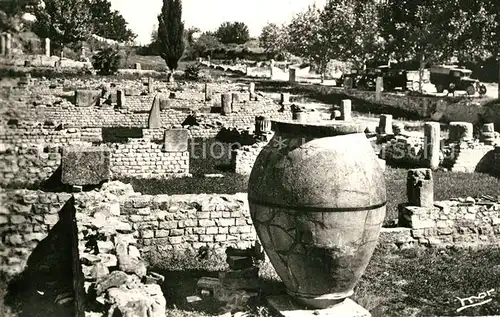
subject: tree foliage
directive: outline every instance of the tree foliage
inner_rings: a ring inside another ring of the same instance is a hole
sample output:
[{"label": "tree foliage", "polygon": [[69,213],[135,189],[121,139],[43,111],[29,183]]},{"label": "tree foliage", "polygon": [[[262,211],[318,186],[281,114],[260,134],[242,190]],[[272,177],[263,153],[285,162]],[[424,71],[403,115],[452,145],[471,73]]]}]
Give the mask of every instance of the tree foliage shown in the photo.
[{"label": "tree foliage", "polygon": [[32,28],[35,33],[42,38],[49,38],[54,42],[63,46],[69,44],[75,43],[86,39],[92,30],[92,18],[90,12],[90,0],[43,0],[34,9],[34,13],[36,20]]},{"label": "tree foliage", "polygon": [[289,42],[287,29],[286,26],[279,26],[273,23],[268,23],[262,30],[259,39],[259,43],[261,47],[265,49],[269,53],[273,53],[277,55],[283,56],[287,55],[287,47]]},{"label": "tree foliage", "polygon": [[243,44],[249,40],[250,38],[248,26],[242,22],[223,22],[219,27],[215,33],[216,37],[218,38],[221,43],[227,44],[231,43],[238,44]]},{"label": "tree foliage", "polygon": [[182,5],[181,0],[163,0],[163,5],[161,13],[158,16],[158,22],[159,22],[157,35],[159,43],[160,55],[165,61],[169,69],[173,72],[178,66],[178,60],[182,57],[185,48],[184,33],[184,24],[181,19],[182,17]]},{"label": "tree foliage", "polygon": [[136,35],[127,27],[127,23],[121,14],[117,11],[111,9],[111,3],[107,0],[92,0],[90,11],[93,23],[93,32],[99,36],[121,42],[127,42],[136,38]]},{"label": "tree foliage", "polygon": [[38,3],[38,0],[2,0],[0,7],[0,29],[6,31],[19,31],[21,26],[20,19],[21,15],[28,9]]}]

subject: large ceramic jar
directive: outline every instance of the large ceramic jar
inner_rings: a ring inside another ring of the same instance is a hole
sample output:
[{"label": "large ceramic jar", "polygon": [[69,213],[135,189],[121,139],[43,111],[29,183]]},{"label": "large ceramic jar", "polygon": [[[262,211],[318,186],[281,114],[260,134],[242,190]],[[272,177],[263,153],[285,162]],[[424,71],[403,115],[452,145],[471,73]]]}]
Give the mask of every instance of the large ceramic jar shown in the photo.
[{"label": "large ceramic jar", "polygon": [[273,121],[271,125],[276,134],[257,157],[249,179],[248,197],[251,216],[259,238],[271,262],[287,288],[287,292],[302,303],[315,308],[325,308],[339,303],[353,294],[353,289],[365,270],[376,246],[386,209],[386,190],[383,171],[371,146],[363,132],[366,126],[355,122],[342,122],[319,125]]}]

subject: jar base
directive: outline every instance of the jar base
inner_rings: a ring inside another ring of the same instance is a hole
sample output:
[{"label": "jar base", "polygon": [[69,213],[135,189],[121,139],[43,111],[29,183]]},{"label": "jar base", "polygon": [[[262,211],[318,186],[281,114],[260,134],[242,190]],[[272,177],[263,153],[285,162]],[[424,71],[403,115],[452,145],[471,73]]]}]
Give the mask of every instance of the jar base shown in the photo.
[{"label": "jar base", "polygon": [[312,308],[319,309],[323,309],[330,308],[336,305],[343,303],[345,299],[353,295],[353,291],[352,290],[348,292],[340,293],[325,294],[319,296],[297,293],[287,290],[287,293],[295,299],[299,303]]}]

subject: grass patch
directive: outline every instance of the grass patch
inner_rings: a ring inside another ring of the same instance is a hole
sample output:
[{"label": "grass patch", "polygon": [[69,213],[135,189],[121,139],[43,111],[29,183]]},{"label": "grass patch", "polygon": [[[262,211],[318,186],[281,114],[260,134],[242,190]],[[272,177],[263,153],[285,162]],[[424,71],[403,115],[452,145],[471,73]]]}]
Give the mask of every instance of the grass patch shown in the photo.
[{"label": "grass patch", "polygon": [[[194,177],[178,178],[166,180],[156,179],[144,179],[126,178],[121,180],[132,185],[135,191],[150,195],[165,194],[173,195],[176,194],[193,194],[208,193],[233,194],[247,191],[248,176],[233,173],[230,166],[231,158],[231,144],[211,139],[196,138],[189,140],[188,149],[190,152],[190,172]],[[206,174],[220,174],[224,176],[220,178],[208,178],[203,176]]]},{"label": "grass patch", "polygon": [[[435,249],[415,249],[392,251],[377,247],[365,273],[356,287],[353,299],[371,312],[373,317],[393,316],[397,317],[458,316],[462,315],[473,316],[495,315],[500,313],[500,248],[478,250],[458,249],[439,250]],[[217,277],[217,273],[227,267],[223,258],[213,261],[201,261],[194,256],[183,256],[165,262],[161,257],[153,264],[154,270],[167,276],[164,291],[170,299],[169,311],[177,307],[178,316],[187,316],[193,308],[181,304],[185,297],[196,294],[196,281],[203,276]],[[286,289],[270,263],[260,263],[259,276],[261,280],[260,301],[255,303],[250,309],[252,313],[248,316],[264,316],[255,313],[260,310],[268,313],[264,307],[265,296],[283,294]],[[477,295],[492,289],[496,289],[492,294],[492,301],[482,306],[468,308],[458,314],[455,310],[461,307],[457,297],[464,298]],[[206,314],[210,312],[210,307],[215,307],[213,302],[206,301],[195,309]]]}]

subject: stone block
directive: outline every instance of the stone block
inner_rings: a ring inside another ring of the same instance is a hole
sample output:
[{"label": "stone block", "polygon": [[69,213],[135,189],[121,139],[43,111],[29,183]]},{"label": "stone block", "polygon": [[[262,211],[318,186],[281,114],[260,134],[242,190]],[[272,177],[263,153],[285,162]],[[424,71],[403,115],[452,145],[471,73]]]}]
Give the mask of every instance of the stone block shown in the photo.
[{"label": "stone block", "polygon": [[68,147],[64,149],[62,159],[62,183],[70,185],[97,185],[110,179],[110,151],[105,147]]},{"label": "stone block", "polygon": [[432,208],[434,204],[434,187],[432,171],[429,169],[410,169],[407,174],[407,193],[408,203],[410,206],[414,206]]},{"label": "stone block", "polygon": [[252,267],[253,263],[253,259],[251,257],[245,256],[228,255],[226,261],[231,269],[234,270],[240,270]]},{"label": "stone block", "polygon": [[189,135],[187,129],[172,129],[168,130],[165,130],[164,135],[164,152],[183,152],[188,150],[188,143]]},{"label": "stone block", "polygon": [[279,316],[288,317],[371,317],[370,312],[350,299],[348,298],[341,303],[332,307],[324,309],[308,309],[298,304],[288,295],[282,295],[278,296],[272,296],[267,299],[270,306]]},{"label": "stone block", "polygon": [[76,90],[75,93],[75,105],[78,107],[88,107],[97,106],[101,97],[102,92],[99,90]]}]

